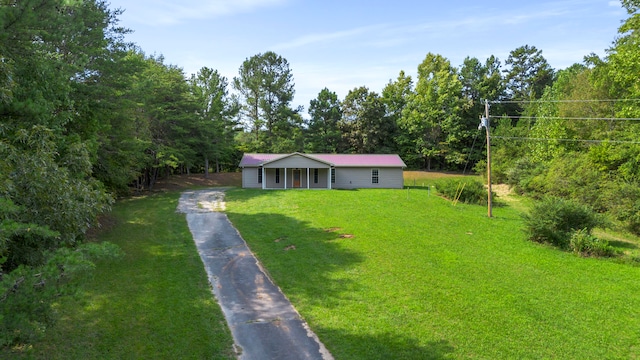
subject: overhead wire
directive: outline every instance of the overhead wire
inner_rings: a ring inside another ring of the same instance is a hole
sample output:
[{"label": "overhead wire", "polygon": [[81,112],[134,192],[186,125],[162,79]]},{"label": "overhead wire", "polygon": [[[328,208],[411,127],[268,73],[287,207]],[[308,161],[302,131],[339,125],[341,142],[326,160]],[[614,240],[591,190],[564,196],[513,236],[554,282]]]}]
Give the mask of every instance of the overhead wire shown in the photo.
[{"label": "overhead wire", "polygon": [[512,119],[538,120],[574,120],[587,121],[591,120],[610,121],[640,121],[640,118],[609,118],[587,117],[564,117],[544,116],[540,117],[532,116],[516,116],[510,115],[499,116],[490,116],[490,118],[495,119],[507,118]]},{"label": "overhead wire", "polygon": [[[640,121],[640,118],[597,117],[566,117],[544,116],[540,117],[532,116],[521,116],[505,115],[499,116],[490,114],[489,118],[494,119],[506,118],[511,119],[536,120],[544,120],[595,121]],[[611,103],[616,102],[640,102],[640,99],[588,99],[584,100],[505,100],[487,101],[491,104],[520,104],[543,103],[584,103],[607,102]],[[575,142],[594,143],[598,143],[635,144],[640,144],[640,141],[611,140],[579,139],[565,139],[543,138],[523,137],[491,136],[492,139],[515,140],[542,141]]]},{"label": "overhead wire", "polygon": [[518,104],[541,103],[577,103],[584,102],[582,103],[603,102],[622,102],[626,101],[635,102],[640,102],[640,99],[586,99],[584,100],[499,100],[487,101],[491,104]]},{"label": "overhead wire", "polygon": [[595,143],[604,143],[627,144],[640,144],[640,141],[611,140],[601,140],[579,139],[573,139],[551,138],[543,138],[521,137],[495,136],[491,136],[491,139],[514,140],[542,141],[574,142]]},{"label": "overhead wire", "polygon": [[471,160],[471,156],[476,143],[477,137],[478,139],[479,132],[476,132],[473,142],[468,155],[467,156],[467,161],[464,168],[463,173],[463,175],[466,175],[467,168]]}]

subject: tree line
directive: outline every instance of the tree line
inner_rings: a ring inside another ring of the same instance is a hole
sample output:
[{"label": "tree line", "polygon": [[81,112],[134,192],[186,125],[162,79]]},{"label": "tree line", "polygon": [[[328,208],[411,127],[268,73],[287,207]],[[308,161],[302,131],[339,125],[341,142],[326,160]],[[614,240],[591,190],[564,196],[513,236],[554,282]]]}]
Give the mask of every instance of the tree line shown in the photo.
[{"label": "tree line", "polygon": [[[322,89],[316,98],[311,100],[308,109],[309,119],[301,117],[302,107],[292,108],[291,103],[294,93],[292,72],[286,59],[272,52],[256,55],[246,60],[240,68],[240,75],[234,79],[233,86],[239,95],[239,118],[244,127],[236,139],[238,148],[244,151],[258,152],[287,153],[295,151],[317,153],[399,153],[410,168],[432,170],[461,170],[470,162],[474,165],[481,157],[479,152],[471,152],[478,130],[479,117],[484,111],[483,101],[535,99],[540,97],[545,87],[553,84],[555,73],[537,47],[525,45],[512,51],[503,65],[494,55],[483,62],[468,56],[460,67],[455,67],[443,55],[428,53],[418,68],[417,82],[402,71],[378,93],[364,86],[353,88],[343,99],[339,99],[336,93],[327,88]],[[504,106],[500,111],[511,110]]]},{"label": "tree line", "polygon": [[[485,156],[477,140],[479,117],[484,111],[484,100],[492,102],[492,132],[498,137],[495,142],[495,178],[533,195],[552,193],[563,196],[579,196],[640,232],[640,156],[638,122],[590,120],[570,121],[566,118],[599,119],[640,118],[639,89],[638,0],[621,1],[629,15],[605,58],[587,55],[584,62],[559,71],[552,69],[539,49],[526,45],[513,50],[503,63],[493,55],[484,61],[468,56],[458,68],[440,54],[427,53],[414,80],[403,71],[379,92],[357,86],[342,99],[326,87],[308,105],[308,118],[303,117],[303,108],[291,105],[295,94],[293,73],[287,60],[272,51],[254,55],[242,62],[237,76],[229,80],[213,68],[205,67],[188,77],[180,67],[166,63],[162,56],[148,56],[135,44],[124,41],[129,30],[119,26],[120,9],[110,9],[107,0],[0,0],[0,306],[0,345],[26,341],[41,331],[49,321],[48,308],[75,272],[90,267],[90,260],[101,254],[118,252],[107,245],[99,249],[84,242],[87,231],[97,226],[97,218],[108,211],[115,197],[132,192],[152,189],[158,178],[174,173],[234,171],[243,152],[398,153],[412,169],[483,171]],[[558,102],[591,99],[612,100],[608,102]]]}]

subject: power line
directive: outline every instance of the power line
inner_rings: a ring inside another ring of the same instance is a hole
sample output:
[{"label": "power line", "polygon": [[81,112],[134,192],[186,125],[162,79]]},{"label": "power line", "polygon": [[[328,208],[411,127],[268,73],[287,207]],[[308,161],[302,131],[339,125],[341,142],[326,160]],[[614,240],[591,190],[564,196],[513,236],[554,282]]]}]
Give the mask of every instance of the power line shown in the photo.
[{"label": "power line", "polygon": [[628,144],[640,144],[640,141],[635,141],[613,140],[598,140],[576,139],[565,139],[543,138],[517,137],[495,136],[491,136],[492,139],[516,140],[539,141],[550,141],[569,142],[573,142],[596,143],[605,143]]},{"label": "power line", "polygon": [[502,116],[490,116],[490,118],[495,119],[505,118],[514,119],[542,120],[582,120],[586,121],[590,120],[611,121],[640,121],[640,118],[607,118],[585,117],[558,117],[548,116],[550,117],[544,116],[540,117],[530,116],[511,116],[506,115]]},{"label": "power line", "polygon": [[605,102],[622,102],[626,101],[635,102],[640,102],[640,99],[588,99],[586,100],[499,100],[489,101],[490,104],[518,104],[541,103],[582,103]]},{"label": "power line", "polygon": [[464,168],[463,173],[463,175],[466,175],[466,171],[469,164],[471,160],[471,156],[477,139],[479,134],[479,132],[476,132],[471,148],[468,155],[467,156],[467,161]]}]

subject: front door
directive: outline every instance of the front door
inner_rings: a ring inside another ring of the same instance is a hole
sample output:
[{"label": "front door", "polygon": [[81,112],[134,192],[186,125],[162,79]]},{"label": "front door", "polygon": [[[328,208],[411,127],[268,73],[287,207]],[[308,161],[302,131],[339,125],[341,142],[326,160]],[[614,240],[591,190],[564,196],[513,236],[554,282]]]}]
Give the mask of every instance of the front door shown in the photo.
[{"label": "front door", "polygon": [[301,186],[301,170],[299,169],[294,169],[293,172],[293,187],[296,188],[300,188]]}]

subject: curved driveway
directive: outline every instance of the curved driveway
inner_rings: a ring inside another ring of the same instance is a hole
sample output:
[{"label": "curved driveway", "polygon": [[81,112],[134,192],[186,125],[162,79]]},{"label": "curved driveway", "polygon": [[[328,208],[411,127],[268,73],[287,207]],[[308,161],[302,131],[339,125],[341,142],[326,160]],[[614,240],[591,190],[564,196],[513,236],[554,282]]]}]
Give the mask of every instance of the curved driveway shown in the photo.
[{"label": "curved driveway", "polygon": [[285,296],[266,274],[260,264],[225,214],[219,211],[224,209],[224,191],[219,190],[200,190],[183,192],[179,202],[178,211],[186,214],[187,222],[209,278],[215,296],[222,309],[233,336],[238,358],[243,360],[264,359],[292,360],[313,359],[324,360],[333,358]]}]

